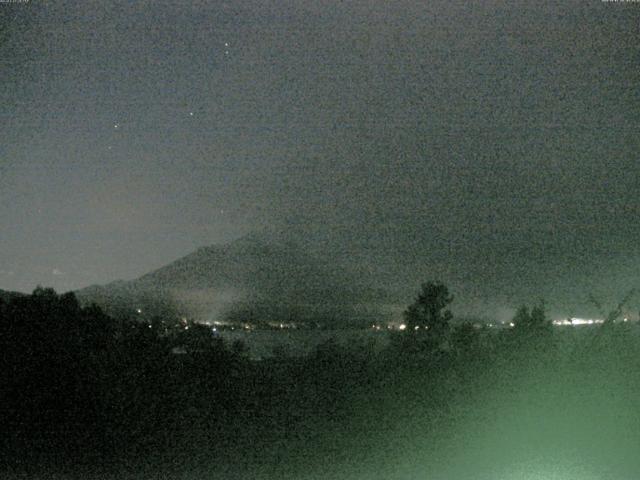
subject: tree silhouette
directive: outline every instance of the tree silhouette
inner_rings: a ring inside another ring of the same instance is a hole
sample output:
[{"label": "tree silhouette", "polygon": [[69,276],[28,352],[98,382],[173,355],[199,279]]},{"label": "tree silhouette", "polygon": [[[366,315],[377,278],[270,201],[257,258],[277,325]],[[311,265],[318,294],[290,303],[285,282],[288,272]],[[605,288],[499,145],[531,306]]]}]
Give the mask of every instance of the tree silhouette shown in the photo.
[{"label": "tree silhouette", "polygon": [[448,305],[453,301],[453,297],[449,292],[448,288],[444,284],[437,282],[427,282],[422,285],[421,291],[413,304],[411,304],[403,314],[407,330],[410,332],[423,329],[428,331],[434,336],[443,336],[449,331],[449,323],[453,316],[451,312],[447,309]]},{"label": "tree silhouette", "polygon": [[510,346],[517,349],[511,353],[517,353],[519,349],[523,349],[528,352],[530,348],[535,350],[538,354],[542,354],[542,349],[551,347],[552,339],[552,322],[547,316],[544,301],[540,300],[541,301],[530,309],[525,305],[519,307],[512,320],[513,328],[505,334],[517,343]]},{"label": "tree silhouette", "polygon": [[530,325],[531,321],[531,317],[528,306],[522,304],[517,310],[512,320],[514,327],[519,329],[526,328]]},{"label": "tree silhouette", "polygon": [[588,300],[597,308],[603,319],[606,324],[610,324],[614,323],[617,319],[621,317],[624,309],[632,298],[636,295],[637,291],[636,289],[630,289],[626,294],[620,301],[616,307],[608,312],[606,312],[602,304],[593,294],[589,294]]}]

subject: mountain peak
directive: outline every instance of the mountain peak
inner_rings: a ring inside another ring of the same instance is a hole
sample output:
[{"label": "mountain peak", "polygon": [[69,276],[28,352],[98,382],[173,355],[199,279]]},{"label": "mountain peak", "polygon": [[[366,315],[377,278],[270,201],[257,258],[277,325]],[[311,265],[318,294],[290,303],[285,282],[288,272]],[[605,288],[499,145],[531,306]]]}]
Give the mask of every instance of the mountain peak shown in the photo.
[{"label": "mountain peak", "polygon": [[[104,293],[112,292],[113,296],[130,297],[129,303],[138,307],[148,298],[168,299],[178,305],[180,311],[185,311],[198,318],[210,319],[223,314],[238,305],[245,307],[253,302],[265,318],[296,315],[307,318],[348,318],[356,305],[364,301],[370,302],[371,294],[369,287],[358,274],[328,259],[309,252],[297,242],[286,236],[272,232],[257,231],[249,233],[231,242],[202,247],[192,253],[126,284],[126,288],[106,288]],[[109,295],[100,295],[106,299]]]},{"label": "mountain peak", "polygon": [[236,243],[255,243],[266,242],[277,236],[271,235],[255,230],[251,231],[233,239],[225,241],[212,243],[198,247],[198,250],[213,248],[219,248],[235,244]]}]

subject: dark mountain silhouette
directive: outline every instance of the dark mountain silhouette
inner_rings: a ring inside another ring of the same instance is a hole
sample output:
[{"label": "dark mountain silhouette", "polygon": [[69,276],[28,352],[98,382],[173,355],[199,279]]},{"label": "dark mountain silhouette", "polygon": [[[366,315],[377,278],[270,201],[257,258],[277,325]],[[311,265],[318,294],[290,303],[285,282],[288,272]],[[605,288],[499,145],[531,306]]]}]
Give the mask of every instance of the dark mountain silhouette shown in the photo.
[{"label": "dark mountain silhouette", "polygon": [[120,314],[141,311],[141,315],[168,315],[189,316],[202,321],[220,320],[283,321],[301,321],[332,324],[367,319],[373,313],[376,304],[385,300],[384,293],[369,286],[361,276],[336,264],[327,257],[309,254],[296,243],[284,241],[257,234],[251,234],[227,244],[203,247],[188,255],[132,281],[118,281],[102,286],[92,286],[76,292],[82,303],[95,302],[111,313]]}]

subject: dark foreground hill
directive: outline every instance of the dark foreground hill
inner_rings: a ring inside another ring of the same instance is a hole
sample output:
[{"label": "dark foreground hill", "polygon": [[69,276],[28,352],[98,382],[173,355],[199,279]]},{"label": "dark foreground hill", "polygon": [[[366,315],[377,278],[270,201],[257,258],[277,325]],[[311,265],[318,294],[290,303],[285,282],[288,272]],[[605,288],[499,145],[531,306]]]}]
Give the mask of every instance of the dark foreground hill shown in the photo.
[{"label": "dark foreground hill", "polygon": [[577,329],[508,329],[498,332],[465,325],[450,332],[449,348],[431,341],[426,330],[389,333],[393,339],[385,349],[374,350],[365,342],[341,346],[335,341],[325,342],[304,357],[293,358],[282,352],[252,362],[235,343],[230,345],[201,324],[167,331],[161,325],[111,319],[98,309],[80,307],[73,294],[38,288],[34,293],[0,305],[0,479],[128,480],[166,478],[184,479],[267,480],[411,480],[422,478],[466,480],[525,479],[635,479],[640,468],[637,397],[640,393],[640,349],[638,325],[627,323],[599,325],[576,336]]},{"label": "dark foreground hill", "polygon": [[82,303],[95,302],[111,313],[138,313],[142,315],[164,315],[168,312],[174,315],[192,317],[198,320],[228,320],[260,322],[283,321],[335,324],[348,321],[368,321],[377,303],[385,301],[384,294],[369,287],[361,277],[325,258],[310,254],[294,243],[277,241],[256,235],[250,235],[227,244],[204,247],[165,266],[131,281],[118,281],[102,286],[92,286],[76,292]]}]

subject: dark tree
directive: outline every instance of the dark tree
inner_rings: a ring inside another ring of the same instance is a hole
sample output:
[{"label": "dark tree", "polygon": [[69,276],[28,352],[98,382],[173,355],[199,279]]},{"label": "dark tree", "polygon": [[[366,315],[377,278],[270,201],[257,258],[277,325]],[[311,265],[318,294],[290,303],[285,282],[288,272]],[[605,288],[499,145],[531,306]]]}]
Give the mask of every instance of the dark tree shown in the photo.
[{"label": "dark tree", "polygon": [[624,309],[637,293],[637,289],[631,289],[621,299],[617,306],[607,312],[605,310],[602,303],[592,294],[589,295],[589,300],[598,310],[604,320],[605,324],[608,325],[612,324],[618,320],[623,314]]},{"label": "dark tree", "polygon": [[544,303],[545,302],[541,301],[538,305],[535,306],[530,310],[525,304],[518,308],[512,322],[516,331],[528,331],[532,332],[549,330],[551,327],[551,321],[547,318]]},{"label": "dark tree", "polygon": [[425,329],[435,336],[443,336],[449,331],[449,323],[453,316],[451,312],[447,308],[453,300],[453,296],[449,292],[448,288],[444,284],[437,282],[427,282],[422,285],[422,290],[414,302],[407,309],[403,314],[407,330],[411,332],[418,330]]},{"label": "dark tree", "polygon": [[522,304],[517,310],[512,320],[515,328],[519,329],[526,328],[530,325],[531,321],[531,317],[528,306]]}]

